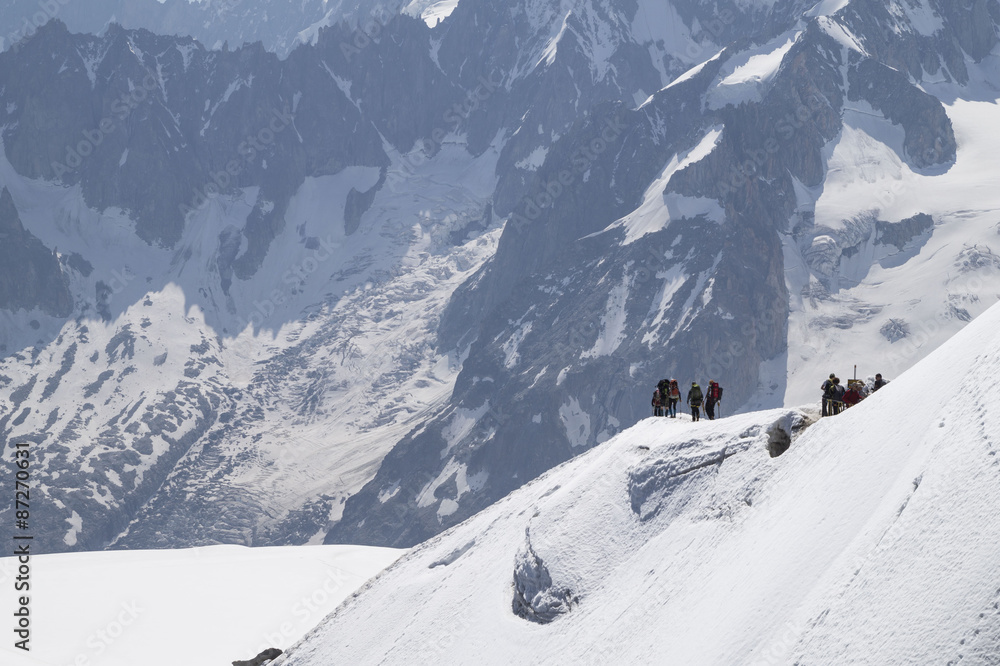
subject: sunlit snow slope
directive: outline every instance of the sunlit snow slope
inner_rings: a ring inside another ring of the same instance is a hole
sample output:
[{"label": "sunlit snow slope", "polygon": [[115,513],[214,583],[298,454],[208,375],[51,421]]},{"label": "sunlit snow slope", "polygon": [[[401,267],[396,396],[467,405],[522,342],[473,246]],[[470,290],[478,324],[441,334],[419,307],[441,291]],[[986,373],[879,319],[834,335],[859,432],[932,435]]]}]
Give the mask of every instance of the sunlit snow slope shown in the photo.
[{"label": "sunlit snow slope", "polygon": [[[1000,307],[993,307],[951,340],[877,394],[841,416],[816,421],[814,413],[779,409],[693,424],[688,420],[648,419],[593,450],[553,470],[468,521],[414,549],[333,614],[278,662],[284,665],[457,663],[894,664],[995,663],[1000,643],[1000,494],[1000,384]],[[781,457],[770,458],[790,436],[792,445]]]},{"label": "sunlit snow slope", "polygon": [[[251,658],[269,647],[283,648],[302,637],[317,621],[404,551],[380,548],[329,546],[249,549],[237,546],[219,546],[180,550],[59,554],[33,557],[31,598],[32,628],[29,654],[13,648],[11,640],[0,643],[0,662],[6,666],[85,664],[92,666],[164,666],[180,663],[214,666]],[[18,567],[15,558],[0,558],[0,580],[10,589]],[[14,612],[14,594],[4,594],[2,610],[7,618]]]}]

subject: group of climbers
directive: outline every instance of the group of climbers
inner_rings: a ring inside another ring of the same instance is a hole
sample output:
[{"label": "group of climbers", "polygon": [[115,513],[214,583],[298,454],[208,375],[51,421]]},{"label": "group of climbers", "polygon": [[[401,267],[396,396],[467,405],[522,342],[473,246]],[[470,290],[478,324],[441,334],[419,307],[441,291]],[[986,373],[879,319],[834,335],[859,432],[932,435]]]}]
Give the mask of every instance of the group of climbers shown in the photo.
[{"label": "group of climbers", "polygon": [[676,419],[677,405],[680,399],[680,392],[677,380],[673,379],[663,379],[658,383],[653,395],[652,401],[653,413],[654,416],[668,416]]},{"label": "group of climbers", "polygon": [[[889,383],[879,372],[870,386],[861,380],[849,380],[846,388],[835,373],[831,373],[820,387],[823,392],[822,417],[835,415],[857,404]],[[721,405],[723,389],[715,380],[709,382],[707,391],[703,391],[697,382],[692,382],[691,387],[687,392],[686,403],[691,409],[692,421],[699,421],[702,407],[710,420],[716,419],[716,408]],[[672,378],[659,381],[652,397],[653,416],[677,418],[677,406],[681,397],[678,381]]]},{"label": "group of climbers", "polygon": [[[700,420],[700,409],[704,406],[709,419],[715,419],[715,408],[721,404],[723,389],[715,380],[709,382],[709,386],[706,394],[696,382],[692,382],[686,398],[686,404],[692,408],[692,420],[696,421]],[[654,416],[668,416],[676,419],[677,405],[680,400],[681,394],[677,380],[672,378],[660,380],[653,394],[652,403]]]},{"label": "group of climbers", "polygon": [[824,381],[820,388],[823,392],[821,413],[823,417],[835,415],[857,404],[889,382],[883,379],[880,373],[875,374],[875,379],[870,388],[866,383],[860,380],[848,380],[848,386],[844,387],[835,373],[831,373],[828,379]]}]

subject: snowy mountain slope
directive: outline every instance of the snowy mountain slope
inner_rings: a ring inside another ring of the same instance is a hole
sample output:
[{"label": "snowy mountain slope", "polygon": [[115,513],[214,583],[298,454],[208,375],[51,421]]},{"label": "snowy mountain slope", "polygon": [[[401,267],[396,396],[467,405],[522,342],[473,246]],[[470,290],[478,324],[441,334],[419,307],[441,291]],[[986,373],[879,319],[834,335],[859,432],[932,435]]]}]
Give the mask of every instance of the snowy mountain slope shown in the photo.
[{"label": "snowy mountain slope", "polygon": [[[724,382],[727,409],[812,398],[816,379],[859,362],[863,373],[906,367],[990,304],[997,287],[990,247],[995,203],[978,176],[991,168],[987,147],[977,149],[976,125],[993,117],[997,2],[977,0],[966,6],[885,2],[596,2],[462,0],[435,29],[410,15],[388,19],[373,36],[338,23],[322,28],[283,60],[258,46],[209,52],[194,41],[111,27],[103,37],[74,36],[54,22],[0,60],[3,183],[26,235],[16,232],[48,279],[32,282],[25,307],[0,310],[2,438],[34,441],[45,485],[63,494],[42,513],[51,549],[217,543],[275,544],[327,540],[412,545],[460,522],[546,470],[607,439],[645,416],[652,384],[665,375]],[[965,272],[946,287],[924,278],[958,263]],[[882,203],[900,181],[915,190]],[[72,315],[64,315],[65,288],[73,298]],[[189,497],[211,498],[193,510]]]},{"label": "snowy mountain slope", "polygon": [[[112,322],[83,317],[63,327],[57,339],[32,355],[14,355],[0,365],[11,400],[0,415],[10,445],[29,439],[36,448],[35,480],[48,500],[33,516],[46,535],[44,549],[171,546],[225,542],[259,545],[308,541],[339,513],[341,501],[372,477],[380,457],[432,407],[449,396],[459,361],[435,350],[429,341],[450,292],[493,252],[496,233],[456,246],[452,235],[480,211],[491,184],[492,158],[483,157],[481,167],[458,174],[446,151],[411,176],[423,187],[423,216],[407,224],[409,197],[388,193],[376,199],[358,231],[349,237],[324,232],[322,247],[302,247],[302,236],[312,237],[315,218],[291,225],[251,283],[235,282],[231,293],[255,308],[234,318],[238,336],[223,339],[184,286],[210,280],[215,256],[195,234],[239,222],[222,210],[212,210],[180,245],[197,250],[183,264],[174,264],[175,252],[161,252],[162,267],[151,262],[157,255],[125,239],[146,265],[126,264],[111,297],[134,303]],[[51,229],[53,244],[112,266],[118,243]],[[336,191],[303,194],[303,208],[337,211]],[[53,206],[36,212],[40,221],[74,214],[53,196]],[[136,277],[141,269],[162,277],[177,275],[160,289]],[[307,311],[302,322],[283,323],[296,306]],[[312,278],[308,284],[286,279],[294,272]],[[52,187],[22,180],[25,189]],[[447,213],[434,203],[447,200]],[[93,254],[103,246],[107,259]],[[192,495],[205,500],[192,507]],[[21,312],[21,323],[34,315]]]},{"label": "snowy mountain slope", "polygon": [[[900,27],[887,43],[884,31],[891,9],[879,3],[823,3],[784,31],[733,44],[635,108],[602,106],[553,145],[527,185],[530,195],[495,210],[508,219],[495,257],[453,297],[439,331],[445,347],[473,342],[448,410],[398,444],[370,484],[349,500],[327,542],[411,545],[462,521],[543,471],[601,442],[646,415],[652,388],[661,377],[723,382],[728,410],[818,400],[817,386],[832,371],[849,378],[855,363],[864,375],[904,370],[996,301],[1000,290],[989,244],[996,237],[997,201],[981,175],[995,171],[988,146],[978,146],[977,129],[996,104],[995,55],[953,57],[956,44],[976,41],[960,20],[947,13],[934,37]],[[889,62],[915,51],[924,53],[918,80],[871,55],[881,51]]]},{"label": "snowy mountain slope", "polygon": [[[80,663],[102,666],[166,665],[176,663],[180,653],[191,663],[211,665],[249,659],[271,646],[284,649],[303,636],[315,623],[378,572],[399,557],[401,551],[353,547],[266,548],[250,550],[232,545],[183,550],[61,554],[32,557],[33,586],[31,591],[32,635],[28,654],[5,642],[0,648],[0,658],[6,666],[25,666]],[[0,558],[0,579],[9,584],[17,574],[16,558]],[[14,614],[14,597],[4,594],[4,614]]]},{"label": "snowy mountain slope", "polygon": [[[639,10],[606,4],[585,9],[570,41],[555,40],[546,17],[567,18],[546,3],[534,0],[518,6],[535,51],[558,50],[555,61],[533,64],[507,42],[487,53],[471,51],[468,36],[456,28],[435,38],[419,21],[386,21],[384,37],[355,45],[356,30],[338,25],[319,32],[314,44],[281,61],[256,47],[212,53],[193,41],[112,27],[101,37],[73,36],[55,21],[0,58],[4,84],[2,177],[17,217],[52,255],[50,282],[72,292],[72,318],[24,307],[2,312],[4,409],[0,422],[7,443],[30,440],[37,447],[39,482],[52,499],[35,517],[46,530],[47,549],[160,546],[228,542],[255,544],[306,542],[339,516],[343,499],[367,481],[389,446],[444,407],[465,349],[437,344],[434,334],[445,299],[495,251],[492,196],[512,137],[534,121],[525,112],[578,86],[574,109],[636,94],[637,81],[649,89],[664,83],[649,52],[641,77],[624,71]],[[444,26],[473,23],[487,40],[499,40],[489,5],[465,3]],[[644,37],[678,53],[690,51],[689,29],[646,33]],[[519,65],[498,83],[484,56]],[[34,298],[40,308],[61,298],[55,286]],[[618,54],[597,48],[615,25]],[[463,107],[472,89],[490,95],[489,103]],[[552,130],[565,131],[576,115],[567,108]],[[191,496],[210,498],[204,508],[190,509]]]},{"label": "snowy mountain slope", "polygon": [[[343,605],[278,662],[286,666],[347,661],[362,663],[511,663],[663,662],[693,664],[774,663],[844,664],[991,663],[1000,640],[995,544],[1000,535],[996,489],[1000,476],[996,373],[1000,368],[1000,307],[994,307],[879,393],[840,416],[812,423],[816,412],[771,410],[693,424],[687,419],[647,419],[595,449],[556,468],[467,521],[415,548]],[[790,442],[790,448],[778,458],[768,456]],[[928,401],[928,386],[941,400]]]},{"label": "snowy mountain slope", "polygon": [[[324,529],[344,498],[369,479],[384,452],[449,393],[458,367],[456,356],[434,349],[432,334],[449,294],[494,251],[496,232],[484,211],[493,188],[497,149],[488,149],[474,159],[456,145],[418,161],[383,140],[411,131],[401,122],[381,134],[347,97],[331,66],[305,68],[294,58],[267,74],[277,61],[252,48],[229,55],[207,53],[193,42],[118,31],[101,39],[71,37],[54,24],[16,52],[3,55],[8,72],[33,71],[32,58],[52,50],[67,57],[56,78],[35,85],[21,77],[8,78],[4,151],[0,171],[14,224],[24,224],[40,245],[53,251],[51,283],[71,292],[72,317],[43,311],[63,297],[56,287],[0,313],[4,359],[0,368],[0,431],[6,444],[29,440],[37,447],[36,477],[49,500],[35,514],[43,550],[220,543],[303,543]],[[88,112],[66,90],[113,109],[125,94],[134,107],[93,149],[84,165],[50,181],[42,153],[63,159],[77,122],[86,127]],[[32,108],[40,95],[68,123],[54,122],[40,147]],[[243,161],[238,176],[222,178],[212,167],[238,154]],[[139,99],[126,91],[152,68],[157,75]],[[185,161],[185,167],[157,177],[162,159]],[[274,75],[291,86],[286,95],[260,80]],[[187,499],[194,494],[212,500],[193,512]],[[265,146],[245,157],[241,149],[255,141]],[[138,117],[169,118],[165,123],[138,122]],[[389,170],[406,177],[386,183]],[[293,116],[281,121],[267,109]]]}]

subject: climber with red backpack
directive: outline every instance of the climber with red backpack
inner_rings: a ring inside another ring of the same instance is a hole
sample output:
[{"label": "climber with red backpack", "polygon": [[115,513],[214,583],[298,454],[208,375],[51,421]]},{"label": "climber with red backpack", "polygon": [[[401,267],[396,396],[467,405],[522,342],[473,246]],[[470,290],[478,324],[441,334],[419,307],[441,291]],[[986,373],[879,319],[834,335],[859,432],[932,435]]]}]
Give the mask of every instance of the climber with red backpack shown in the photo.
[{"label": "climber with red backpack", "polygon": [[[712,380],[709,384],[705,406],[706,412],[710,420],[715,420],[715,409],[716,405],[721,403],[721,401],[723,390],[716,381]],[[721,408],[720,410],[720,417],[721,415]]]}]

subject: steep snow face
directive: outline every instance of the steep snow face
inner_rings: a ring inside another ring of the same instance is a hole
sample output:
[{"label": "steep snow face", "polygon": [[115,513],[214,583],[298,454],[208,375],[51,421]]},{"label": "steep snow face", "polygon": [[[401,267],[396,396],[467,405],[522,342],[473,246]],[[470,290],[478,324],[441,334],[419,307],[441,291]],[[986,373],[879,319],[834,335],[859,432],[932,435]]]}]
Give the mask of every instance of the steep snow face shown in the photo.
[{"label": "steep snow face", "polygon": [[[90,664],[96,666],[167,666],[177,663],[178,636],[184,636],[183,649],[189,662],[201,664],[224,664],[252,658],[271,646],[282,649],[304,636],[318,621],[373,576],[397,559],[403,551],[382,548],[333,546],[248,549],[236,546],[216,546],[192,549],[43,555],[32,557],[31,619],[33,631],[28,654],[6,642],[0,645],[0,661],[7,666],[49,666],[53,664]],[[16,557],[0,557],[0,580],[8,587],[18,574]],[[15,595],[3,595],[0,607],[6,616],[15,613]]]},{"label": "steep snow face", "polygon": [[460,0],[414,0],[403,9],[403,13],[423,19],[429,27],[436,27],[438,23],[448,17],[454,11]]},{"label": "steep snow face", "polygon": [[786,56],[801,34],[801,31],[794,31],[782,35],[760,46],[747,50],[729,61],[720,73],[717,81],[706,96],[706,103],[709,108],[718,109],[730,105],[736,106],[751,101],[760,101],[762,92],[774,77]]},{"label": "steep snow face", "polygon": [[[337,663],[681,663],[688,664],[789,663],[830,664],[990,663],[1000,636],[995,545],[1000,537],[1000,410],[1000,386],[993,379],[1000,370],[1000,307],[993,308],[912,369],[844,415],[815,421],[815,411],[775,410],[692,424],[688,419],[648,419],[595,449],[551,471],[448,532],[421,545],[338,610],[278,662],[284,666]],[[939,399],[928,401],[928,386]]]},{"label": "steep snow face", "polygon": [[[5,183],[18,210],[77,299],[71,322],[35,312],[0,313],[7,359],[0,368],[0,427],[8,439],[37,445],[39,479],[56,500],[45,509],[47,537],[59,548],[226,542],[265,544],[317,541],[330,524],[346,542],[428,538],[647,414],[650,386],[665,375],[722,380],[734,408],[761,386],[758,403],[773,407],[798,398],[786,379],[789,366],[811,398],[815,379],[830,372],[824,352],[849,339],[835,361],[878,347],[869,338],[919,343],[904,365],[932,347],[913,334],[914,323],[898,298],[923,263],[941,271],[949,251],[923,255],[943,242],[960,205],[871,208],[884,188],[907,178],[920,187],[959,172],[972,144],[962,134],[957,158],[952,132],[967,101],[987,108],[996,98],[990,77],[993,3],[977,2],[972,24],[938,0],[928,4],[946,26],[932,38],[916,30],[886,31],[886,3],[595,0],[461,0],[434,29],[410,16],[326,29],[283,61],[259,48],[209,51],[193,42],[111,27],[101,39],[72,35],[54,23],[22,47],[0,55]],[[147,96],[95,146],[92,109],[113,106],[140,81]],[[983,278],[996,259],[985,241],[959,252],[962,270]],[[954,330],[992,299],[985,285],[977,302],[941,302]],[[237,182],[221,169],[250,139],[272,143],[243,166]],[[92,153],[78,172],[48,166],[81,146]],[[835,299],[862,280],[872,291],[840,304]],[[194,518],[186,501],[192,495],[210,498]],[[824,331],[816,353],[800,329]],[[325,12],[349,11],[347,2],[326,4]],[[990,225],[991,203],[976,220]]]},{"label": "steep snow face", "polygon": [[676,173],[702,160],[715,149],[722,134],[722,127],[712,127],[692,150],[672,156],[660,176],[649,187],[644,195],[642,204],[628,215],[611,225],[609,229],[624,227],[626,231],[624,243],[630,244],[639,240],[648,234],[664,230],[671,221],[703,215],[721,224],[725,218],[725,213],[717,201],[704,197],[691,197],[668,191],[671,180]]}]

